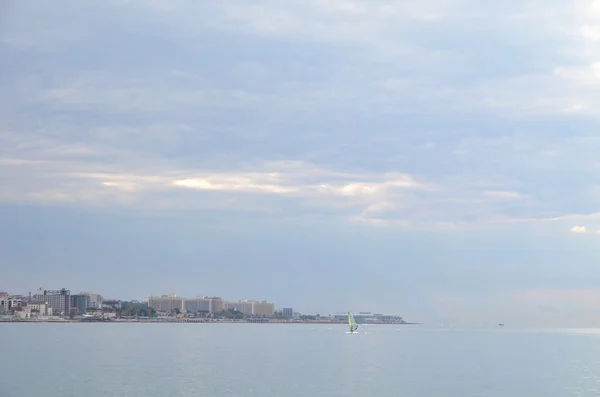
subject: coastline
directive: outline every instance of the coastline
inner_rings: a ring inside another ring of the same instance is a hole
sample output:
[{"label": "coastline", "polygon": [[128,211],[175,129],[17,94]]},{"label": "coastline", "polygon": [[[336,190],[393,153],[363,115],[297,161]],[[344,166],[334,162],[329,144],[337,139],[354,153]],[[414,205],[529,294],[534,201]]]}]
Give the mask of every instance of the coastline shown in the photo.
[{"label": "coastline", "polygon": [[[310,324],[333,325],[346,325],[346,322],[321,320],[306,320],[296,321],[292,320],[258,319],[231,320],[199,319],[182,319],[178,318],[166,319],[162,318],[160,319],[0,319],[0,324],[5,323],[59,323],[63,324],[68,323],[180,323],[187,324],[191,323],[204,324]],[[396,322],[392,323],[364,323],[360,325],[423,325],[419,323],[401,322]]]}]

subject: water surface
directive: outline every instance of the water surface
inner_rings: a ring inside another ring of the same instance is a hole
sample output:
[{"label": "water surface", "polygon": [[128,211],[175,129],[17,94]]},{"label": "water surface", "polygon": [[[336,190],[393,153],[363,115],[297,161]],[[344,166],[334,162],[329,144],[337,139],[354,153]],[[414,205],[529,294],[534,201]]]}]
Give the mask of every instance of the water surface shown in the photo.
[{"label": "water surface", "polygon": [[362,326],[358,335],[347,334],[345,326],[329,325],[245,324],[83,324],[13,323],[0,325],[0,397],[10,397],[191,396],[237,396],[252,397],[287,396],[340,396],[467,397],[598,396],[600,392],[600,333],[596,330],[515,330],[508,327],[489,329],[439,329],[420,326]]}]

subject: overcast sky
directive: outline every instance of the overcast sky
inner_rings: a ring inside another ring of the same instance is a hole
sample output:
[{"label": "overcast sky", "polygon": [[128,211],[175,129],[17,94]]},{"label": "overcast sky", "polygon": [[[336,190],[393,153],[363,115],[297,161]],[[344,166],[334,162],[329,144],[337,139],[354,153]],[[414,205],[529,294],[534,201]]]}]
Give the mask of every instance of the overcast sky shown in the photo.
[{"label": "overcast sky", "polygon": [[218,295],[228,299],[265,299],[309,313],[369,310],[397,313],[409,320],[437,323],[552,325],[600,325],[600,128],[600,1],[566,0],[484,2],[472,0],[367,1],[317,0],[194,1],[172,0],[62,0],[47,2],[20,0],[0,3],[0,291],[33,293],[39,286],[97,292],[108,298],[141,299],[153,294]]}]

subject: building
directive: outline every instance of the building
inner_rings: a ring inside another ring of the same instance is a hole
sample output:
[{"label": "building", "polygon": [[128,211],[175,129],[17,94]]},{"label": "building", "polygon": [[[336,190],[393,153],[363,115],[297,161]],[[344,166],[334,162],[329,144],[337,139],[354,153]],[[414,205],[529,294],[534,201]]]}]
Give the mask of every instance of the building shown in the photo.
[{"label": "building", "polygon": [[6,293],[2,292],[0,295],[0,313],[6,312],[10,312],[13,308],[15,309],[21,307],[23,302],[23,298],[18,295],[10,295]]},{"label": "building", "polygon": [[84,316],[84,320],[91,319],[89,318],[96,319],[112,319],[116,318],[116,314],[114,310],[109,308],[101,309],[103,308],[88,308]]},{"label": "building", "polygon": [[24,307],[24,311],[29,314],[28,318],[39,316],[53,316],[53,310],[47,302],[28,302],[26,307]]},{"label": "building", "polygon": [[148,306],[154,309],[158,312],[168,313],[172,313],[178,310],[182,312],[195,313],[220,313],[226,310],[233,310],[238,311],[246,315],[263,316],[273,316],[275,311],[275,304],[265,301],[259,301],[245,300],[234,302],[225,302],[221,297],[211,296],[199,296],[195,298],[188,298],[178,297],[174,294],[169,295],[155,296],[148,297]]},{"label": "building", "polygon": [[292,318],[293,316],[293,308],[283,308],[282,311],[282,316],[285,317]]},{"label": "building", "polygon": [[274,304],[267,301],[261,301],[243,300],[236,302],[227,302],[226,307],[227,310],[235,310],[247,315],[264,316],[274,316],[275,308]]},{"label": "building", "polygon": [[140,302],[136,300],[131,300],[133,301],[125,301],[121,302],[122,306],[122,309],[126,310],[137,311],[145,311],[147,312],[149,307],[147,302]]},{"label": "building", "polygon": [[88,296],[89,299],[88,308],[102,308],[103,298],[101,295],[93,293],[87,292],[80,292],[78,295]]},{"label": "building", "polygon": [[104,300],[101,305],[102,309],[107,309],[120,310],[122,307],[122,302],[119,300]]},{"label": "building", "polygon": [[49,304],[55,314],[58,315],[68,316],[70,312],[71,304],[71,296],[70,291],[63,288],[60,290],[44,290],[41,288],[39,288],[37,294],[33,296],[33,302],[45,302]]},{"label": "building", "polygon": [[243,314],[248,315],[252,315],[253,313],[253,306],[251,302],[245,301],[239,301],[237,302],[227,302],[225,306],[226,310],[232,310],[240,312]]},{"label": "building", "polygon": [[164,312],[169,313],[174,311],[178,309],[181,311],[185,310],[184,307],[184,298],[178,297],[174,294],[168,294],[170,295],[154,296],[149,297],[148,302],[148,306],[154,309],[158,312]]},{"label": "building", "polygon": [[209,302],[203,302],[205,301],[201,298],[187,298],[185,299],[184,300],[184,310],[189,313],[205,312],[209,312]]},{"label": "building", "polygon": [[[386,315],[378,313],[364,312],[359,312],[358,314],[354,314],[354,317],[357,323],[372,324],[404,324],[406,323],[401,316],[393,315]],[[336,314],[332,317],[339,321],[347,321],[347,312],[342,314]]]},{"label": "building", "polygon": [[262,301],[260,302],[253,302],[253,315],[262,316],[273,316],[275,311],[275,307],[274,304],[266,301]]},{"label": "building", "polygon": [[90,299],[89,295],[86,295],[79,294],[75,295],[71,295],[71,307],[77,309],[77,314],[82,315],[86,313],[87,308],[91,307],[90,304]]},{"label": "building", "polygon": [[184,308],[186,312],[193,313],[221,313],[224,309],[224,303],[222,298],[218,297],[212,297],[204,296],[202,297],[192,298],[188,298],[184,299]]},{"label": "building", "polygon": [[210,301],[210,312],[213,313],[220,313],[224,311],[225,309],[225,304],[224,300],[220,297],[209,297]]}]

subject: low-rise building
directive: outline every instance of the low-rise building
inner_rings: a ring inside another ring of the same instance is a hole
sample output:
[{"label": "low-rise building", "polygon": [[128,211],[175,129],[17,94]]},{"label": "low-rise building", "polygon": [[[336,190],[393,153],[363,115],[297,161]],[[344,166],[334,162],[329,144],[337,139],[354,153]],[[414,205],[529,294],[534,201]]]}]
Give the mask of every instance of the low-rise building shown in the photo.
[{"label": "low-rise building", "polygon": [[112,319],[116,317],[116,313],[114,309],[108,308],[100,309],[102,308],[87,308],[85,316],[84,314],[84,319],[87,318],[95,318],[108,319]]},{"label": "low-rise building", "polygon": [[36,315],[43,316],[53,316],[53,310],[51,306],[46,302],[28,302],[24,309],[24,310],[28,312],[33,316],[30,317],[35,317]]},{"label": "low-rise building", "polygon": [[19,295],[10,295],[6,293],[0,293],[0,313],[6,313],[10,312],[14,309],[21,307],[23,303],[23,297]]},{"label": "low-rise building", "polygon": [[124,310],[126,310],[132,312],[144,311],[147,312],[149,307],[147,302],[140,302],[136,300],[131,300],[133,301],[125,301],[121,302],[122,308]]},{"label": "low-rise building", "polygon": [[101,307],[104,309],[108,308],[111,309],[118,310],[122,308],[122,303],[120,300],[116,300],[110,299],[112,300],[103,300]]},{"label": "low-rise building", "polygon": [[[365,312],[359,312],[358,314],[354,314],[354,318],[358,323],[375,324],[404,324],[405,322],[401,316],[391,315],[386,315],[377,313]],[[347,313],[342,314],[337,314],[333,315],[333,318],[338,321],[347,321]]]}]

